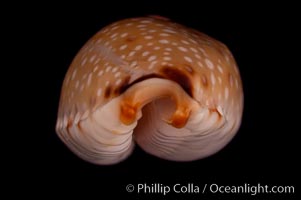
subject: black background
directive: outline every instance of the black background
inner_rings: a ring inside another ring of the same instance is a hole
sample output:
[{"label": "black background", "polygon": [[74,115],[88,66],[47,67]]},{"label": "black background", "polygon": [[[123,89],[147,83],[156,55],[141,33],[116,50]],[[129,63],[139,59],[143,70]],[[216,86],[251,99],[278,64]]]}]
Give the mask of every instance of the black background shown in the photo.
[{"label": "black background", "polygon": [[[300,154],[297,149],[298,143],[297,135],[299,134],[300,104],[297,99],[299,77],[295,70],[300,67],[298,55],[296,27],[298,23],[297,13],[293,10],[295,6],[250,4],[232,6],[215,3],[208,5],[203,2],[186,1],[165,3],[153,1],[128,2],[130,1],[107,3],[73,3],[66,6],[59,4],[26,4],[30,9],[22,9],[23,5],[19,5],[21,11],[18,20],[10,25],[18,30],[14,32],[25,44],[20,47],[28,53],[21,67],[20,75],[27,80],[23,84],[29,84],[30,90],[22,97],[26,115],[22,117],[24,124],[22,130],[26,137],[20,141],[26,146],[17,155],[17,169],[14,173],[20,173],[13,185],[28,186],[25,193],[49,195],[57,196],[63,192],[68,195],[94,195],[99,199],[107,199],[103,195],[122,195],[126,198],[136,198],[143,199],[146,195],[129,194],[125,190],[126,184],[149,183],[160,183],[170,185],[192,183],[199,185],[214,183],[232,185],[250,184],[287,185],[296,185],[300,167]],[[244,85],[245,103],[242,125],[237,135],[223,150],[208,158],[192,162],[181,163],[162,160],[147,154],[137,147],[132,156],[120,164],[109,166],[98,166],[85,162],[73,155],[57,137],[54,129],[55,125],[61,85],[69,65],[78,51],[87,40],[103,27],[115,21],[130,17],[145,16],[150,14],[161,15],[205,33],[225,43],[232,52],[238,64]],[[178,195],[177,199],[206,199],[206,195],[195,194],[193,195]],[[289,198],[294,195],[277,194],[269,197]],[[238,199],[250,196],[232,195]],[[162,195],[156,195],[156,199],[163,199]],[[222,198],[222,195],[212,195],[217,198]]]}]

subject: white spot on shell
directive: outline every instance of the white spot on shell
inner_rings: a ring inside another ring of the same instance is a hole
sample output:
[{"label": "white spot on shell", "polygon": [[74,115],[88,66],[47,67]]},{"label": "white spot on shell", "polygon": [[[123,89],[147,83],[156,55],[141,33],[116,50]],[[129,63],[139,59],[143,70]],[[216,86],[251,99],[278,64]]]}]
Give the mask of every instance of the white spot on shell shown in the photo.
[{"label": "white spot on shell", "polygon": [[151,29],[147,31],[150,33],[158,32],[156,31],[158,30]]},{"label": "white spot on shell", "polygon": [[143,38],[148,40],[150,39],[153,39],[153,36],[148,36],[150,35],[146,36]]},{"label": "white spot on shell", "polygon": [[156,46],[155,45],[154,50],[158,50],[162,47],[159,46]]},{"label": "white spot on shell", "polygon": [[166,33],[161,33],[158,35],[165,37],[170,36],[170,34]]},{"label": "white spot on shell", "polygon": [[151,23],[151,21],[149,20],[144,20],[140,21],[140,23]]},{"label": "white spot on shell", "polygon": [[154,60],[158,57],[154,55],[152,57],[151,55],[148,59],[149,62]]},{"label": "white spot on shell", "polygon": [[93,69],[93,73],[94,73],[98,70],[99,66],[100,65],[96,65]]},{"label": "white spot on shell", "polygon": [[118,34],[119,33],[115,33],[109,37],[112,39],[115,38]]},{"label": "white spot on shell", "polygon": [[118,71],[118,67],[114,67],[112,70],[113,74],[114,73]]},{"label": "white spot on shell", "polygon": [[179,45],[178,49],[183,52],[187,52],[188,51],[187,48],[180,46]]},{"label": "white spot on shell", "polygon": [[116,25],[110,29],[112,30],[111,31],[115,30],[120,27]]},{"label": "white spot on shell", "polygon": [[135,55],[134,54],[137,52],[135,51],[131,51],[128,56],[130,57]]},{"label": "white spot on shell", "polygon": [[80,92],[82,92],[84,88],[84,84],[82,84],[80,88]]},{"label": "white spot on shell", "polygon": [[202,63],[198,61],[197,63],[202,69],[204,67]]},{"label": "white spot on shell", "polygon": [[96,57],[96,55],[94,55],[88,60],[92,63]]},{"label": "white spot on shell", "polygon": [[229,78],[230,86],[233,87],[233,77],[231,73],[229,76]]},{"label": "white spot on shell", "polygon": [[85,79],[87,77],[87,73],[85,73],[82,77],[82,79]]},{"label": "white spot on shell", "polygon": [[101,70],[98,72],[98,76],[102,76],[104,72],[105,71]]},{"label": "white spot on shell", "polygon": [[189,42],[185,40],[181,40],[181,42],[188,45],[189,44],[191,44]]},{"label": "white spot on shell", "polygon": [[148,25],[142,24],[141,24],[136,27],[141,28],[143,28],[147,26]]},{"label": "white spot on shell", "polygon": [[216,81],[215,76],[212,72],[210,76],[212,84],[213,85],[215,85]]},{"label": "white spot on shell", "polygon": [[118,78],[121,74],[121,72],[116,72],[114,76],[116,78]]},{"label": "white spot on shell", "polygon": [[153,44],[153,42],[149,42],[148,41],[147,46],[152,46]]},{"label": "white spot on shell", "polygon": [[95,64],[99,63],[100,59],[101,58],[97,58],[94,63]]},{"label": "white spot on shell", "polygon": [[220,76],[217,78],[220,85],[222,82],[222,78]]},{"label": "white spot on shell", "polygon": [[207,55],[205,50],[201,47],[198,48],[200,52],[201,52],[207,57],[209,56]]},{"label": "white spot on shell", "polygon": [[127,36],[129,34],[127,33],[123,33],[122,35],[121,33],[121,38],[123,38]]},{"label": "white spot on shell", "polygon": [[153,63],[152,61],[148,67],[149,70],[153,69],[155,65],[157,62],[158,61],[153,61]]},{"label": "white spot on shell", "polygon": [[87,58],[86,57],[82,60],[81,65],[82,66],[84,66],[86,63],[87,62]]},{"label": "white spot on shell", "polygon": [[167,51],[172,51],[172,48],[168,48],[170,47],[164,49]]},{"label": "white spot on shell", "polygon": [[186,65],[184,66],[186,70],[187,71],[191,73],[193,72],[193,70],[190,66]]},{"label": "white spot on shell", "polygon": [[223,74],[223,70],[221,66],[219,64],[217,67],[219,72],[222,74]]},{"label": "white spot on shell", "polygon": [[101,96],[102,92],[102,88],[99,88],[97,91],[97,95],[98,97]]},{"label": "white spot on shell", "polygon": [[164,40],[159,40],[159,43],[164,44],[168,44],[170,42],[168,40],[162,39]]},{"label": "white spot on shell", "polygon": [[228,63],[229,63],[230,60],[228,55],[225,55],[225,58]]},{"label": "white spot on shell", "polygon": [[235,78],[235,83],[237,90],[239,87],[238,80],[236,79]]},{"label": "white spot on shell", "polygon": [[135,67],[137,65],[137,61],[133,61],[130,65],[131,68]]},{"label": "white spot on shell", "polygon": [[107,68],[106,66],[105,72],[109,72],[112,68],[112,66],[108,66]]},{"label": "white spot on shell", "polygon": [[119,85],[122,81],[122,79],[120,77],[115,83],[115,85]]},{"label": "white spot on shell", "polygon": [[141,45],[137,45],[134,50],[138,50],[142,49],[143,46]]},{"label": "white spot on shell", "polygon": [[178,33],[176,31],[169,29],[163,29],[164,32],[173,33]]},{"label": "white spot on shell", "polygon": [[77,72],[77,69],[75,69],[72,74],[71,79],[72,80],[74,80],[75,77]]},{"label": "white spot on shell", "polygon": [[198,49],[196,49],[192,47],[190,47],[190,50],[195,53],[199,52],[196,50]]},{"label": "white spot on shell", "polygon": [[123,50],[127,48],[127,45],[125,44],[121,46],[120,46],[119,50]]},{"label": "white spot on shell", "polygon": [[75,84],[75,88],[76,90],[79,86],[79,80],[77,80]]},{"label": "white spot on shell", "polygon": [[87,83],[87,87],[89,87],[91,83],[92,77],[92,73],[90,73],[88,77]]},{"label": "white spot on shell", "polygon": [[189,39],[189,41],[195,44],[197,44],[197,42],[193,39]]},{"label": "white spot on shell", "polygon": [[209,69],[213,70],[214,69],[214,65],[213,64],[210,60],[206,58],[205,61],[206,64]]},{"label": "white spot on shell", "polygon": [[192,63],[192,59],[190,57],[186,56],[184,56],[184,59],[188,62]]},{"label": "white spot on shell", "polygon": [[195,57],[198,59],[202,59],[200,55],[199,54],[195,54]]},{"label": "white spot on shell", "polygon": [[172,60],[171,59],[171,57],[164,57],[163,60],[168,61]]},{"label": "white spot on shell", "polygon": [[108,42],[110,41],[108,41],[103,44],[107,47],[108,47],[110,43]]},{"label": "white spot on shell", "polygon": [[148,51],[146,51],[142,53],[142,56],[146,56],[150,54],[150,52]]}]

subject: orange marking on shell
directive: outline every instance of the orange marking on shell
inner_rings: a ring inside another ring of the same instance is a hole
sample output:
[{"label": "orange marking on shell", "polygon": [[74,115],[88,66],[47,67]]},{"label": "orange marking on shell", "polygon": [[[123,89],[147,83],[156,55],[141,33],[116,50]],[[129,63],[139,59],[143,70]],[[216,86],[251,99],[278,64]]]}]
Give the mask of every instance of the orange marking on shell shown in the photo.
[{"label": "orange marking on shell", "polygon": [[136,119],[137,108],[136,106],[132,106],[130,103],[126,102],[122,102],[120,108],[120,118],[121,122],[127,125],[129,125],[133,123]]},{"label": "orange marking on shell", "polygon": [[182,108],[178,108],[174,114],[173,115],[169,123],[176,128],[183,128],[186,124],[189,118],[190,114],[190,109],[183,107]]}]

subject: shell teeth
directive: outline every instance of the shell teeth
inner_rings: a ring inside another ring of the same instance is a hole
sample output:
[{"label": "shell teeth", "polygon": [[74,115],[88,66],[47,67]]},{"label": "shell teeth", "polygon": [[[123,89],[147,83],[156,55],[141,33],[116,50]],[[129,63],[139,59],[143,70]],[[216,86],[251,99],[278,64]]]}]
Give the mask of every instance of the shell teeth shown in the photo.
[{"label": "shell teeth", "polygon": [[134,131],[135,135],[135,139],[139,145],[147,152],[158,157],[169,160],[182,161],[186,161],[198,159],[208,156],[218,151],[224,139],[231,138],[231,135],[227,135],[222,139],[223,131],[219,129],[225,125],[225,119],[220,119],[219,114],[211,111],[208,108],[199,106],[198,108],[194,108],[191,112],[185,127],[179,128],[170,125],[168,120],[161,120],[159,116],[165,111],[166,103],[162,103],[161,100],[157,100],[156,103],[146,106],[143,113],[144,115],[137,126]]},{"label": "shell teeth", "polygon": [[[121,161],[129,156],[133,150],[134,144],[132,141],[132,136],[133,130],[137,123],[133,123],[131,126],[127,126],[119,122],[118,116],[118,111],[116,110],[112,112],[112,109],[116,108],[120,101],[120,99],[116,99],[103,107],[98,109],[86,118],[79,120],[79,122],[71,125],[62,127],[57,129],[61,138],[69,147],[73,152],[83,159],[96,164],[113,164]],[[64,121],[68,119],[65,116]],[[58,123],[58,127],[62,125]]]},{"label": "shell teeth", "polygon": [[167,123],[177,128],[183,128],[186,124],[190,115],[190,109],[185,109],[185,108],[183,109],[177,109],[170,120],[167,120]]}]

